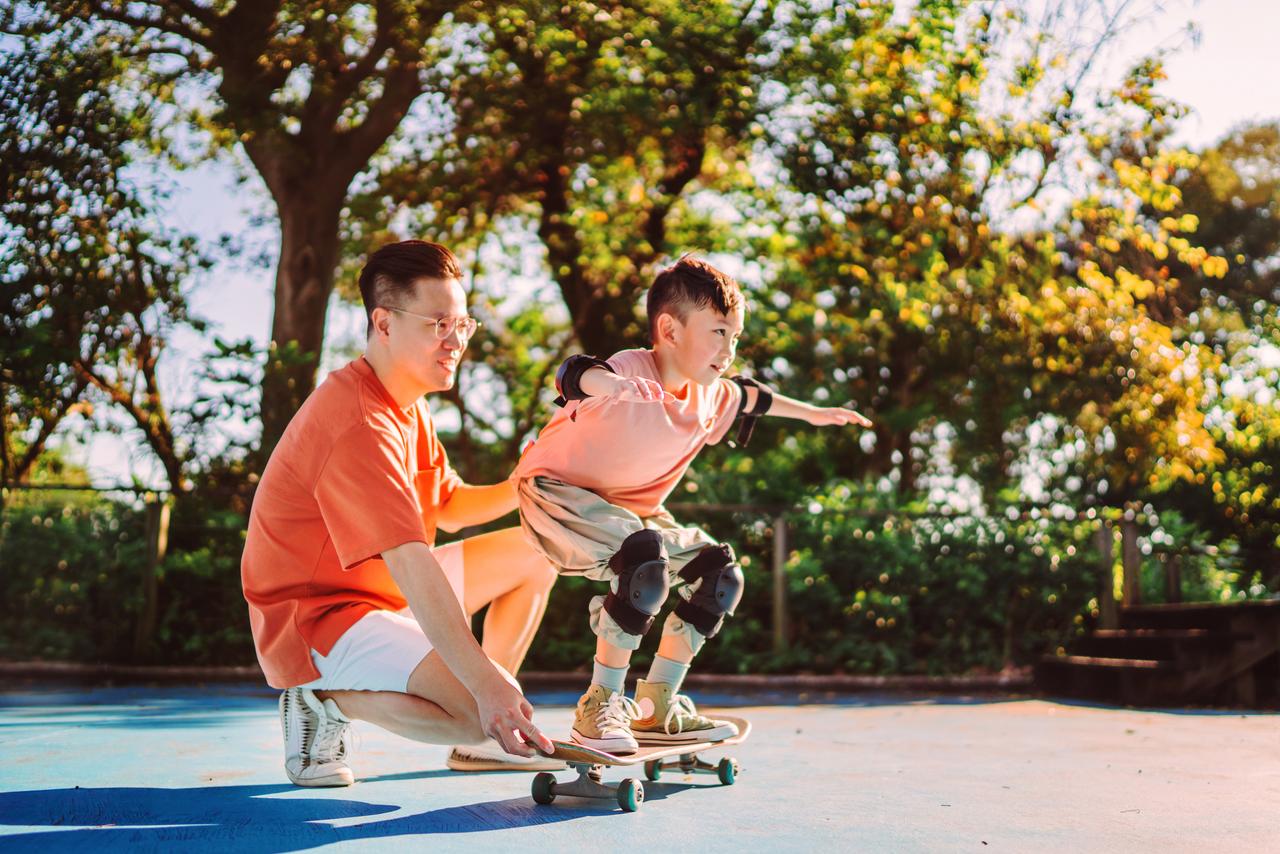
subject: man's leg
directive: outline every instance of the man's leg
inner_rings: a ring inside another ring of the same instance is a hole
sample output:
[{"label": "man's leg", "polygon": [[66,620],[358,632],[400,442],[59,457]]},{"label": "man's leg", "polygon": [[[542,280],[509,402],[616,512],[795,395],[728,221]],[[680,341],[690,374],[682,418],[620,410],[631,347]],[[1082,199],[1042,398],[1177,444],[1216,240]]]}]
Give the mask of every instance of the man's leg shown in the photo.
[{"label": "man's leg", "polygon": [[401,736],[426,743],[443,744],[482,741],[485,737],[478,720],[478,709],[471,694],[446,666],[437,651],[433,650],[420,661],[410,676],[406,693],[386,691],[316,691],[316,696],[322,699],[332,699],[346,718],[368,721]]},{"label": "man's leg", "polygon": [[[469,538],[461,542],[464,609],[470,617],[488,605],[482,632],[482,647],[491,660],[510,673],[515,673],[521,665],[544,615],[551,589],[557,577],[555,570],[529,546],[519,528],[510,528]],[[494,740],[459,739],[447,758],[447,767],[459,771],[562,770],[563,763],[539,757],[526,758],[508,755]]]},{"label": "man's leg", "polygon": [[550,591],[557,577],[555,569],[528,544],[519,528],[509,528],[466,539],[463,543],[465,609],[470,616],[489,605],[483,626],[482,647],[488,656],[511,673],[517,673],[524,659],[547,607]]}]

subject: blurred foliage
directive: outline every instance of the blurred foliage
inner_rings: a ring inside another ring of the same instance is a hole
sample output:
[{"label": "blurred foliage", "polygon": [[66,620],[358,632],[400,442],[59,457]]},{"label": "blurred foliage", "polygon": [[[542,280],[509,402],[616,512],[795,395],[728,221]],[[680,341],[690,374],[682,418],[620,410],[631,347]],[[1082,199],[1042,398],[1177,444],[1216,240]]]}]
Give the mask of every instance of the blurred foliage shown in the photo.
[{"label": "blurred foliage", "polygon": [[[90,26],[16,50],[0,78],[16,95],[5,102],[6,247],[18,253],[6,283],[4,383],[6,460],[56,467],[56,456],[29,453],[94,383],[75,368],[79,346],[93,365],[135,378],[121,407],[146,398],[147,374],[173,324],[188,322],[179,285],[198,259],[191,245],[142,230],[143,210],[116,179],[133,142],[174,150],[180,128],[202,128],[206,143],[243,152],[268,182],[287,232],[307,236],[283,254],[280,275],[308,288],[307,323],[320,322],[339,254],[351,274],[368,248],[396,236],[426,236],[452,245],[464,260],[480,327],[456,388],[432,401],[441,418],[459,416],[446,438],[454,464],[472,483],[504,478],[549,410],[551,376],[566,354],[644,345],[641,298],[656,268],[693,249],[740,276],[750,304],[738,367],[805,401],[854,404],[876,422],[869,436],[767,418],[748,448],[708,448],[681,487],[680,501],[793,507],[787,568],[794,645],[782,656],[771,650],[769,521],[747,514],[689,513],[744,556],[748,596],[699,665],[723,671],[957,672],[1029,663],[1090,626],[1101,570],[1091,544],[1099,512],[1135,501],[1144,504],[1145,598],[1163,597],[1162,564],[1178,556],[1187,597],[1218,600],[1279,590],[1280,288],[1280,132],[1274,124],[1240,128],[1197,156],[1168,144],[1183,111],[1160,95],[1161,56],[1147,56],[1114,80],[1099,76],[1106,43],[1153,7],[1058,0],[1034,20],[1017,4],[947,0],[828,2],[727,0],[561,3],[527,2],[443,4],[53,4]],[[159,655],[169,661],[243,663],[249,645],[236,563],[256,465],[241,449],[217,450],[206,439],[225,420],[280,419],[315,365],[300,328],[277,327],[271,369],[295,381],[264,413],[256,404],[267,354],[216,339],[192,407],[166,415],[176,482],[193,484],[175,510],[173,546],[163,568]],[[128,658],[129,645],[113,634],[136,619],[138,509],[126,503],[69,501],[33,508],[29,496],[5,514],[6,644],[23,655]],[[591,657],[584,607],[594,584],[561,580],[527,667],[578,668]],[[158,103],[182,114],[154,134]]]}]

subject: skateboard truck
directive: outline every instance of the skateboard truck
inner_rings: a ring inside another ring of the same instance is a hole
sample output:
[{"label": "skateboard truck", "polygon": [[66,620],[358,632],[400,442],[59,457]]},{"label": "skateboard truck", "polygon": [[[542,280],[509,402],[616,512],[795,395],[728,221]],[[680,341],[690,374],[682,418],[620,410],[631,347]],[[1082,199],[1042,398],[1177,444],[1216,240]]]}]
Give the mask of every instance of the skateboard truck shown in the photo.
[{"label": "skateboard truck", "polygon": [[[568,762],[569,767],[578,773],[577,779],[567,782],[560,782],[550,772],[540,772],[534,779],[532,785],[532,798],[539,804],[550,804],[559,795],[616,801],[625,812],[636,812],[645,795],[643,783],[633,778],[625,778],[615,786],[601,782],[604,765],[581,762]],[[716,774],[722,785],[734,785],[739,768],[737,760],[727,757],[714,764],[703,761],[694,754],[686,754],[673,761],[649,760],[644,763],[645,777],[652,782],[658,780],[664,770],[677,768],[686,774],[698,772]]]},{"label": "skateboard truck", "polygon": [[559,782],[553,773],[545,772],[537,773],[532,782],[532,797],[537,804],[551,804],[558,795],[615,801],[625,811],[634,813],[645,798],[644,785],[639,779],[625,778],[615,785],[602,782],[602,774],[604,767],[643,765],[644,775],[650,781],[657,781],[666,769],[677,769],[683,773],[714,773],[722,785],[733,785],[739,772],[738,761],[728,756],[714,764],[704,761],[697,755],[704,750],[731,746],[746,740],[752,727],[746,719],[725,717],[738,728],[738,735],[716,742],[707,741],[668,746],[642,747],[634,755],[618,756],[570,742],[552,740],[554,750],[547,755],[562,760],[579,775],[575,780]]},{"label": "skateboard truck", "polygon": [[557,781],[554,775],[548,772],[541,772],[533,779],[532,790],[533,799],[540,804],[551,804],[558,795],[608,800],[615,800],[624,811],[635,812],[644,799],[644,788],[641,782],[633,778],[624,778],[617,786],[602,783],[602,770],[604,766],[584,763],[568,763],[579,775],[576,779],[566,783]]}]

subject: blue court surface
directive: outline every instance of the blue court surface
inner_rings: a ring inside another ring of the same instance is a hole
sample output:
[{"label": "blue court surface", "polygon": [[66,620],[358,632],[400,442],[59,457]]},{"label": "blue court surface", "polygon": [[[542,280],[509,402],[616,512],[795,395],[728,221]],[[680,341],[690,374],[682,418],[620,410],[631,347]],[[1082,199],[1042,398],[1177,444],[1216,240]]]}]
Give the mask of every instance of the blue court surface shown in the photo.
[{"label": "blue court surface", "polygon": [[[1280,715],[1206,711],[1140,711],[1021,698],[852,696],[698,697],[704,705],[732,706],[755,723],[751,739],[730,749],[742,766],[736,785],[721,788],[712,774],[685,778],[675,770],[645,785],[646,799],[637,813],[624,813],[612,802],[561,798],[547,807],[531,801],[529,774],[457,774],[444,768],[445,748],[406,742],[371,726],[356,724],[355,787],[306,791],[289,785],[284,775],[274,692],[250,685],[202,687],[12,687],[0,696],[0,851],[178,850],[280,852],[330,847],[344,850],[715,851],[1280,851]],[[539,724],[554,734],[567,733],[574,694],[533,693]],[[639,768],[612,768],[604,780],[643,775]]]}]

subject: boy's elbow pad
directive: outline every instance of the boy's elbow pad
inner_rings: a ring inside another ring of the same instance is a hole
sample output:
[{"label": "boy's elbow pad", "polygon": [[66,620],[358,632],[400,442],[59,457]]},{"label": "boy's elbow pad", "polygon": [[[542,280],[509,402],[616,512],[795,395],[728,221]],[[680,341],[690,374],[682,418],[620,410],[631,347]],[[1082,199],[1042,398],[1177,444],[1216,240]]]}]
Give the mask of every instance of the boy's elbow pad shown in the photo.
[{"label": "boy's elbow pad", "polygon": [[591,368],[600,367],[613,372],[612,368],[606,361],[593,356],[576,354],[565,360],[558,370],[555,379],[555,383],[558,396],[554,401],[555,405],[562,407],[569,401],[586,399],[590,396],[581,389],[580,381],[584,373]]},{"label": "boy's elbow pad", "polygon": [[[745,446],[749,441],[758,418],[767,413],[772,406],[774,393],[769,385],[748,377],[737,376],[729,378],[742,389],[737,416],[741,420],[736,438],[730,444],[734,447]],[[756,388],[757,397],[754,405],[749,411],[745,411],[747,402],[747,388]]]}]

